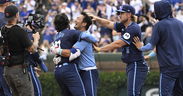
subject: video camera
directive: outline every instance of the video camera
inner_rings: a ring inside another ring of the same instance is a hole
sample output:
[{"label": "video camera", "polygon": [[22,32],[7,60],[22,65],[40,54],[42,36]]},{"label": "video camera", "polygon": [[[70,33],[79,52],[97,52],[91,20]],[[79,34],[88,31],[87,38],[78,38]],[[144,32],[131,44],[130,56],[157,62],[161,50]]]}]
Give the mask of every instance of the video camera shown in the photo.
[{"label": "video camera", "polygon": [[32,30],[33,33],[36,33],[36,30],[43,28],[44,28],[45,23],[44,20],[44,16],[39,14],[29,14],[29,16],[28,17],[24,19],[24,21],[23,25],[25,26],[29,26]]}]

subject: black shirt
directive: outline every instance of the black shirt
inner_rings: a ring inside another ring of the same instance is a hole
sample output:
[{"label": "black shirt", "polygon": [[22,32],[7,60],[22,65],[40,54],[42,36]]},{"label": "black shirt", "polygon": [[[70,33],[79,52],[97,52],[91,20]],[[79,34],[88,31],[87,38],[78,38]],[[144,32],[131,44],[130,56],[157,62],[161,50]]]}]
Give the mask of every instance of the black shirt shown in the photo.
[{"label": "black shirt", "polygon": [[31,46],[32,44],[31,40],[28,38],[28,33],[21,28],[20,26],[16,25],[15,25],[10,28],[5,27],[1,30],[4,31],[5,31],[7,35],[7,39],[9,51],[11,56],[24,54],[24,53],[26,49],[27,48]]}]

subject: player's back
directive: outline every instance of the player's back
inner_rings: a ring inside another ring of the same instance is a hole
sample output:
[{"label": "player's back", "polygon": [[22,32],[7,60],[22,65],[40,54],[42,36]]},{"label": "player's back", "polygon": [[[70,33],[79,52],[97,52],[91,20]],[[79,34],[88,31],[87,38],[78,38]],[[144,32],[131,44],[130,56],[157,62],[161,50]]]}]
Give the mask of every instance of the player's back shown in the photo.
[{"label": "player's back", "polygon": [[[95,59],[93,51],[92,43],[90,43],[86,41],[82,40],[79,45],[77,42],[74,46],[75,47],[79,49],[80,49],[82,54],[80,56],[78,61],[77,61],[79,65],[78,66],[80,67],[78,68],[82,70],[89,67],[93,67],[96,66]],[[83,47],[85,48],[80,48]]]},{"label": "player's back", "polygon": [[[157,45],[157,51],[161,60],[159,60],[160,66],[166,65],[173,66],[179,68],[183,66],[183,35],[183,23],[180,21],[176,19],[172,18],[165,18],[167,19],[162,20],[157,24],[158,28],[158,33],[160,37],[160,39]],[[166,64],[163,64],[164,63]]]},{"label": "player's back", "polygon": [[[66,29],[62,31],[57,34],[54,41],[55,44],[58,45],[59,48],[64,49],[68,49],[72,48],[72,47],[80,38],[80,33],[82,32],[75,30],[70,30]],[[63,57],[62,56],[62,61],[59,63],[62,63],[69,62],[69,58]]]}]

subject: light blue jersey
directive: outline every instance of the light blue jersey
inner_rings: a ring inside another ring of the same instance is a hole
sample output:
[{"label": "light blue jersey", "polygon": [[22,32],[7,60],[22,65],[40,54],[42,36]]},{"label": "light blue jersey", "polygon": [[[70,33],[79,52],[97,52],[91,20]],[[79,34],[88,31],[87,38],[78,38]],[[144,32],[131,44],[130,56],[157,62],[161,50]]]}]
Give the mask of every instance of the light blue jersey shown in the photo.
[{"label": "light blue jersey", "polygon": [[[80,40],[82,41],[78,41],[74,46],[74,48],[76,48],[80,50],[81,52],[81,56],[80,54],[79,59],[77,63],[79,67],[80,70],[88,70],[97,69],[96,66],[95,60],[93,52],[92,43],[86,42],[88,41]],[[84,33],[88,33],[88,34],[90,33],[86,32]]]}]

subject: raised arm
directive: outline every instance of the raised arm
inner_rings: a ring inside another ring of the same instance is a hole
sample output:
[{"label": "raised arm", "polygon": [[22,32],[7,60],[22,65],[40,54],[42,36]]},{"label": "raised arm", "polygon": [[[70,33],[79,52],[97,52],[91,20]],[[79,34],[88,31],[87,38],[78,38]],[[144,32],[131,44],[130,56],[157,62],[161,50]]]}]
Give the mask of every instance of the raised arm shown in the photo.
[{"label": "raised arm", "polygon": [[92,14],[88,13],[89,16],[93,18],[93,20],[97,22],[101,25],[108,28],[113,29],[114,29],[114,22],[110,21],[106,19],[101,18]]}]

